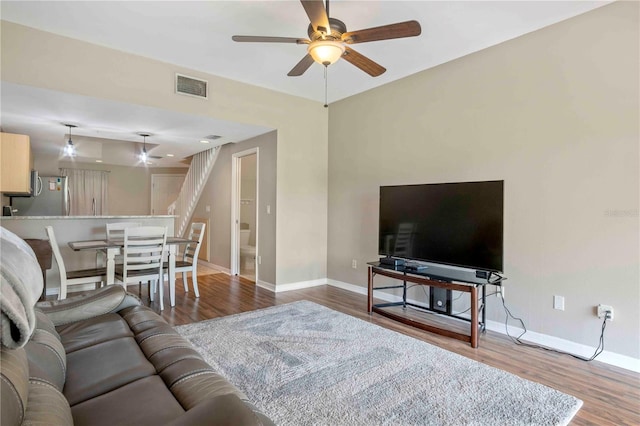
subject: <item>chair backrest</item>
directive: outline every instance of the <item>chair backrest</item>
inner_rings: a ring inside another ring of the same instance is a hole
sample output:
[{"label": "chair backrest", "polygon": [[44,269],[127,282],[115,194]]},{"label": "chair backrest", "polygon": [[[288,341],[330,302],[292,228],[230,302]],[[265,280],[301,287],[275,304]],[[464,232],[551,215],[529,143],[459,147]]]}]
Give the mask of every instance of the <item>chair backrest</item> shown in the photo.
[{"label": "chair backrest", "polygon": [[163,260],[166,243],[167,227],[147,226],[129,227],[124,229],[123,266],[123,278],[125,281],[129,273],[137,271],[148,270],[157,270],[159,278],[163,276]]},{"label": "chair backrest", "polygon": [[186,244],[183,255],[183,261],[191,263],[197,262],[198,257],[201,245],[205,232],[205,223],[192,223],[188,237],[188,238],[194,242]]},{"label": "chair backrest", "polygon": [[66,268],[58,245],[55,236],[52,226],[46,226],[45,228],[53,254],[55,260],[58,266],[61,282],[66,281]]},{"label": "chair backrest", "polygon": [[124,230],[128,228],[141,226],[141,224],[137,222],[119,222],[115,223],[106,223],[106,232],[107,240],[120,239],[124,239]]}]

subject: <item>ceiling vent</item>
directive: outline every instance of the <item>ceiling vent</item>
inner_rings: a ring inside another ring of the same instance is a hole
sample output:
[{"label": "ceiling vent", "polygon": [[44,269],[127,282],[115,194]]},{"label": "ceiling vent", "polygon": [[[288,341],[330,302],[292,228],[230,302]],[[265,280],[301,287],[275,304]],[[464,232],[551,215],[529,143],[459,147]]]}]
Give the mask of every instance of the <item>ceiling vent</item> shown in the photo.
[{"label": "ceiling vent", "polygon": [[175,85],[176,89],[176,93],[197,97],[203,99],[208,99],[208,81],[195,78],[176,73]]}]

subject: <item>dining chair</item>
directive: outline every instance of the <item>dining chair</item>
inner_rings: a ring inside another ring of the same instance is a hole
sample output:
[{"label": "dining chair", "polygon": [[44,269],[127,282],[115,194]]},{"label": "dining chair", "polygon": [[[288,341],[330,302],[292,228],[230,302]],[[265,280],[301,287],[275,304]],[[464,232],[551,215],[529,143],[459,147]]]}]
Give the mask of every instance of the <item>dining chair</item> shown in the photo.
[{"label": "dining chair", "polygon": [[60,279],[60,290],[58,294],[58,300],[66,299],[68,286],[83,284],[96,284],[96,288],[102,285],[106,280],[106,268],[96,268],[67,271],[58,245],[55,236],[52,226],[46,226],[45,228],[54,257],[59,269]]},{"label": "dining chair", "polygon": [[140,227],[142,223],[136,222],[117,222],[115,223],[106,223],[105,228],[106,226],[106,234],[107,240],[118,239],[124,239],[124,230],[128,228],[136,227]]},{"label": "dining chair", "polygon": [[[193,286],[195,297],[198,298],[199,294],[197,279],[197,268],[199,252],[201,247],[203,238],[205,233],[205,223],[192,223],[188,237],[188,239],[193,241],[185,245],[184,251],[182,256],[182,260],[176,260],[175,265],[175,273],[182,273],[182,278],[185,292],[188,292],[188,272],[192,273]],[[169,265],[165,266],[166,273]]]},{"label": "dining chair", "polygon": [[[106,229],[106,235],[107,241],[116,239],[122,240],[124,236],[124,231],[126,228],[137,227],[141,226],[141,223],[137,222],[116,222],[114,223],[106,223],[105,227]],[[106,250],[101,250],[96,253],[96,265],[106,264]],[[115,260],[116,263],[122,263],[122,255],[116,255]]]},{"label": "dining chair", "polygon": [[138,283],[144,281],[152,282],[149,289],[151,301],[156,281],[159,285],[160,310],[164,309],[163,302],[163,261],[166,243],[167,227],[146,226],[124,228],[123,238],[123,263],[115,267],[115,279],[121,282],[126,289],[128,283]]}]

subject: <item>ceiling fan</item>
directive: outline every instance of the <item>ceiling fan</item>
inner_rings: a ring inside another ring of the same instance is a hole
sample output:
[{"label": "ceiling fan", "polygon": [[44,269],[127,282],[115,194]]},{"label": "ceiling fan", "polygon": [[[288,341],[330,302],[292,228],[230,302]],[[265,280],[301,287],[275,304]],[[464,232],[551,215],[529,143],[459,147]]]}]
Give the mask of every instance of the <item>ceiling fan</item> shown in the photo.
[{"label": "ceiling fan", "polygon": [[350,48],[348,45],[359,43],[416,36],[421,35],[421,25],[414,20],[387,25],[355,31],[348,31],[344,22],[340,20],[329,16],[329,0],[326,0],[326,7],[322,0],[300,0],[304,9],[310,20],[308,31],[309,39],[289,37],[255,36],[244,36],[236,35],[231,38],[237,42],[259,42],[308,44],[307,55],[286,75],[291,76],[301,76],[315,61],[327,67],[342,58],[375,78],[384,73],[386,69],[372,60]]}]

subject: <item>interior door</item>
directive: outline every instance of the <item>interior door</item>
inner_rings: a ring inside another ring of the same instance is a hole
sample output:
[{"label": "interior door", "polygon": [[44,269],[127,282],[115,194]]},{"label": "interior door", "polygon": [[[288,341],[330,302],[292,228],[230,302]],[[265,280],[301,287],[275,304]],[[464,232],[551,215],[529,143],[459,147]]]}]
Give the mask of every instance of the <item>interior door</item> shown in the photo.
[{"label": "interior door", "polygon": [[[259,203],[258,197],[259,191],[259,148],[258,147],[232,154],[232,188],[231,193],[232,197],[231,226],[231,255],[230,270],[232,275],[240,275],[255,282],[259,281],[259,216],[257,207]],[[249,231],[247,241],[243,241],[242,235]],[[247,194],[247,188],[251,189]]]},{"label": "interior door", "polygon": [[184,181],[185,175],[152,174],[151,206],[151,215],[166,215],[168,207],[177,199],[181,188]]}]

